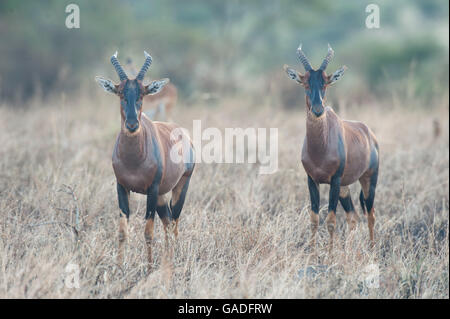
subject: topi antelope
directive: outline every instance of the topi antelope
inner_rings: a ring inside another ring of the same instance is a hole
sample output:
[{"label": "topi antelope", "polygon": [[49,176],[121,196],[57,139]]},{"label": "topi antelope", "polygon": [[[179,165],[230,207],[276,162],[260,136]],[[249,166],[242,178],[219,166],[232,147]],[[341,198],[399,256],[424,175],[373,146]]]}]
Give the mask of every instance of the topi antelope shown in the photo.
[{"label": "topi antelope", "polygon": [[[171,121],[172,117],[173,109],[177,101],[178,97],[178,91],[175,85],[170,82],[164,86],[161,91],[157,93],[152,95],[148,95],[144,96],[145,107],[147,110],[142,111],[151,119],[158,119],[164,121]],[[130,57],[126,60],[126,64],[132,75],[132,76],[136,76],[137,73],[132,65],[132,61]]]},{"label": "topi antelope", "polygon": [[298,58],[306,71],[304,75],[285,65],[284,68],[289,77],[297,82],[305,88],[307,110],[306,123],[306,135],[302,150],[302,164],[308,176],[308,183],[311,205],[310,217],[312,230],[311,242],[314,245],[319,222],[319,207],[320,201],[319,184],[330,184],[328,214],[326,222],[330,237],[329,250],[333,248],[333,237],[336,224],[336,209],[339,200],[345,210],[347,222],[350,230],[355,229],[357,218],[349,191],[349,185],[359,180],[362,188],[360,195],[360,201],[364,215],[368,212],[368,223],[370,242],[374,244],[374,228],[375,218],[373,206],[378,175],[379,161],[379,150],[377,141],[371,130],[364,124],[359,122],[343,120],[338,117],[331,107],[324,107],[324,100],[327,87],[333,84],[342,77],[346,69],[345,65],[331,75],[325,74],[325,69],[335,53],[329,45],[328,52],[319,69],[314,70],[303,52],[300,45],[297,51]]},{"label": "topi antelope", "polygon": [[[189,154],[179,154],[189,159],[178,163],[171,160],[170,153],[172,148],[179,140],[171,138],[171,132],[179,127],[173,123],[153,122],[142,112],[143,96],[156,94],[168,83],[169,79],[156,80],[147,85],[143,84],[144,76],[152,61],[151,56],[144,51],[145,57],[145,62],[135,79],[130,80],[122,68],[117,58],[117,52],[111,57],[111,61],[120,79],[120,84],[115,84],[110,80],[96,76],[97,83],[106,91],[118,95],[120,99],[121,130],[117,138],[112,157],[112,163],[117,182],[118,201],[120,210],[119,233],[119,250],[118,259],[119,263],[123,263],[124,247],[128,237],[129,201],[130,191],[147,195],[146,222],[144,235],[146,240],[149,266],[152,262],[152,246],[155,212],[157,212],[163,223],[167,242],[168,228],[174,224],[173,230],[176,238],[178,234],[178,221],[185,199],[190,179],[194,169],[194,152],[192,146],[183,148],[178,152],[189,152]],[[164,195],[171,191],[172,195],[169,208]],[[186,136],[179,136],[179,138],[189,138]]]}]

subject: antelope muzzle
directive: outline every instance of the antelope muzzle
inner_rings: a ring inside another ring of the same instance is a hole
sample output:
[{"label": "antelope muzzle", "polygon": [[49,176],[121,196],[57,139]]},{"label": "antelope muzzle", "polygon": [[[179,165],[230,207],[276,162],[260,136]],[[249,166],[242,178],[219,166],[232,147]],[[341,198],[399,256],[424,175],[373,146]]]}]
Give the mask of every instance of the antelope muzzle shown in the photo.
[{"label": "antelope muzzle", "polygon": [[324,110],[323,102],[323,98],[321,94],[320,90],[317,89],[312,91],[310,96],[311,110],[314,115],[318,117],[319,117],[323,114]]},{"label": "antelope muzzle", "polygon": [[125,125],[128,131],[132,133],[133,133],[138,130],[139,126],[139,121],[136,119],[127,119],[125,123]]},{"label": "antelope muzzle", "polygon": [[324,110],[323,104],[314,104],[311,106],[311,110],[316,117],[319,117],[323,114]]}]

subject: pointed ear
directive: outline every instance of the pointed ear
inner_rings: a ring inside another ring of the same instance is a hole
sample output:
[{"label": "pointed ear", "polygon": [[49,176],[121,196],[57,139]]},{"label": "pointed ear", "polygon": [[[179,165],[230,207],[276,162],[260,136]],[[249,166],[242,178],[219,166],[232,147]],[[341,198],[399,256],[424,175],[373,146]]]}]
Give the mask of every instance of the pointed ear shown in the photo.
[{"label": "pointed ear", "polygon": [[329,76],[328,77],[327,85],[331,85],[333,84],[340,79],[343,75],[347,68],[345,65],[339,69],[331,75]]},{"label": "pointed ear", "polygon": [[303,75],[299,72],[291,68],[287,65],[285,64],[283,67],[283,68],[289,77],[293,80],[294,80],[300,84],[303,85],[305,84],[305,75]]},{"label": "pointed ear", "polygon": [[102,78],[103,77],[96,76],[95,79],[100,86],[107,92],[115,94],[117,94],[117,86],[110,80]]},{"label": "pointed ear", "polygon": [[156,80],[151,82],[149,85],[145,86],[145,95],[149,95],[148,94],[152,95],[157,93],[161,91],[165,85],[169,83],[171,81],[167,78],[163,78],[165,79]]}]

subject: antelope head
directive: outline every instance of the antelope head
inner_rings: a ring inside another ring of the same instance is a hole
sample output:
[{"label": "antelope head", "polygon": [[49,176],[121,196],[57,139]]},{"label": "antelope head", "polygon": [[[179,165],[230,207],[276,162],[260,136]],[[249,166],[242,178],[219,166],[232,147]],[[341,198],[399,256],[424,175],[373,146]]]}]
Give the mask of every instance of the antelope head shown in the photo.
[{"label": "antelope head", "polygon": [[290,78],[300,84],[305,88],[306,100],[308,111],[311,111],[315,116],[320,117],[324,111],[324,100],[327,87],[333,84],[340,79],[346,70],[346,66],[343,66],[331,75],[326,74],[325,70],[333,56],[334,52],[330,45],[328,45],[328,52],[319,69],[315,70],[312,68],[306,56],[303,52],[301,43],[297,50],[297,55],[305,70],[305,74],[304,75],[284,64],[284,69]]},{"label": "antelope head", "polygon": [[110,80],[97,76],[96,80],[101,87],[107,92],[118,95],[120,99],[121,112],[123,127],[128,133],[133,134],[139,130],[142,111],[142,103],[144,95],[152,95],[158,93],[170,80],[166,78],[160,80],[156,80],[147,85],[143,84],[144,76],[152,62],[152,57],[144,50],[145,60],[144,64],[135,79],[131,80],[128,78],[117,58],[117,51],[111,58],[111,62],[115,68],[120,80],[120,84],[115,84]]}]

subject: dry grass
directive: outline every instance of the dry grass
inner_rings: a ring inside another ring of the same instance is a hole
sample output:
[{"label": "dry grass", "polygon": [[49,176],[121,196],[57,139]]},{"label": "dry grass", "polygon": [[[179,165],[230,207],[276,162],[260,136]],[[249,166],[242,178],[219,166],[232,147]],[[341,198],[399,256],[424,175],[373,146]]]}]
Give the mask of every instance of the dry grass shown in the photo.
[{"label": "dry grass", "polygon": [[[112,96],[63,103],[58,98],[50,105],[32,107],[29,111],[3,106],[0,112],[0,297],[15,298],[278,298],[449,298],[449,253],[448,238],[449,200],[449,153],[448,106],[446,102],[430,111],[408,111],[373,105],[338,111],[341,116],[366,122],[377,134],[381,149],[381,167],[375,203],[377,218],[376,228],[377,246],[369,252],[366,220],[361,219],[352,242],[348,241],[344,210],[338,208],[337,244],[333,258],[326,255],[328,234],[323,223],[327,210],[328,187],[321,187],[321,220],[318,243],[318,260],[311,257],[306,243],[310,235],[308,211],[309,203],[305,172],[300,164],[300,148],[305,132],[303,111],[286,113],[278,109],[249,107],[250,102],[227,101],[227,107],[178,108],[175,118],[186,128],[192,129],[192,119],[203,119],[202,127],[279,127],[279,171],[272,175],[258,175],[257,165],[201,164],[196,168],[180,223],[180,234],[172,269],[164,261],[164,238],[161,221],[156,222],[155,269],[148,274],[145,263],[144,226],[145,197],[132,194],[129,245],[126,265],[122,268],[115,263],[117,253],[118,205],[110,157],[119,125],[118,103]],[[70,262],[80,266],[80,289],[65,287],[66,267]],[[380,287],[369,289],[364,282],[364,270],[371,264],[378,265],[380,273]],[[309,264],[329,265],[330,270],[313,277],[298,279],[298,271]],[[432,123],[434,116],[440,119],[444,134],[437,140],[432,139]],[[352,187],[353,201],[358,208],[359,184]],[[77,212],[79,216],[79,230],[75,231]]]}]

